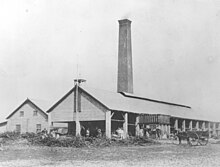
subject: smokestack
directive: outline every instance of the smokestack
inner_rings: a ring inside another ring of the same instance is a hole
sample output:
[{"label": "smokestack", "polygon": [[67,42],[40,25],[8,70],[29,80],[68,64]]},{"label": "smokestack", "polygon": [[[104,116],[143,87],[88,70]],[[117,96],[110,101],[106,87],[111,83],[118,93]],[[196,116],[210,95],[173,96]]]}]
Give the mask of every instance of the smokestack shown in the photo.
[{"label": "smokestack", "polygon": [[117,92],[122,92],[133,93],[133,81],[132,62],[132,58],[131,39],[131,21],[127,19],[123,19],[125,20],[119,20],[119,39],[118,58],[118,75],[117,88]]}]

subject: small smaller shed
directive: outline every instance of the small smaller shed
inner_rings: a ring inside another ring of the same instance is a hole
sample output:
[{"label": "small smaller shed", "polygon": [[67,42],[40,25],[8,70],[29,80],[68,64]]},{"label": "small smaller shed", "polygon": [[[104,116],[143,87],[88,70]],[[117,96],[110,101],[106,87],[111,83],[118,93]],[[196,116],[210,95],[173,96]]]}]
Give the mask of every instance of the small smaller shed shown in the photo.
[{"label": "small smaller shed", "polygon": [[1,122],[0,125],[0,133],[6,132],[7,121],[3,121],[5,122]]}]

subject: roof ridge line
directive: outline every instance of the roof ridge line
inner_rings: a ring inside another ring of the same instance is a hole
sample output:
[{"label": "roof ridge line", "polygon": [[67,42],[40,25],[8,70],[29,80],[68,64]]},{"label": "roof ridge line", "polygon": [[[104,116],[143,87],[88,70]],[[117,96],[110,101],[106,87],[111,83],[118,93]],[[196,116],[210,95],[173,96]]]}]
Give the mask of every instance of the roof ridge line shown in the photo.
[{"label": "roof ridge line", "polygon": [[190,108],[191,110],[191,107],[186,105],[179,104],[168,102],[157,100],[152,99],[138,96],[132,95],[134,96],[127,94],[125,93],[127,92],[120,92],[122,95],[126,97],[138,99],[145,100],[149,101],[154,102],[165,104],[177,106],[181,107]]}]

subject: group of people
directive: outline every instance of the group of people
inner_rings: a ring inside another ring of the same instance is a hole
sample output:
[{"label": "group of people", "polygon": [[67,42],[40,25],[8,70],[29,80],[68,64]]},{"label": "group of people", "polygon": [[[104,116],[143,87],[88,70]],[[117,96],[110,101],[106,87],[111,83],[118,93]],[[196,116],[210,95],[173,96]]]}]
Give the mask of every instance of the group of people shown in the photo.
[{"label": "group of people", "polygon": [[95,129],[93,128],[90,129],[90,128],[81,127],[81,136],[88,137],[102,137],[102,130],[100,128],[96,127]]},{"label": "group of people", "polygon": [[156,139],[160,139],[161,137],[161,131],[159,127],[160,126],[156,126],[156,128],[152,128],[148,125],[145,126],[147,127],[142,126],[139,131],[139,134],[138,135],[140,138],[145,137],[149,138],[151,136],[155,136]]},{"label": "group of people", "polygon": [[126,137],[123,129],[124,128],[118,127],[118,129],[114,131],[113,130],[112,137],[115,138],[120,139],[124,139]]},{"label": "group of people", "polygon": [[[138,133],[138,137],[142,138],[146,137],[147,138],[152,137],[157,139],[161,139],[162,138],[162,134],[160,129],[159,126],[154,127],[156,128],[151,128],[148,124],[146,127],[142,126],[139,130]],[[113,138],[122,139],[126,138],[126,135],[128,134],[125,134],[123,128],[119,127],[118,128],[118,129],[112,132],[112,136]]]}]

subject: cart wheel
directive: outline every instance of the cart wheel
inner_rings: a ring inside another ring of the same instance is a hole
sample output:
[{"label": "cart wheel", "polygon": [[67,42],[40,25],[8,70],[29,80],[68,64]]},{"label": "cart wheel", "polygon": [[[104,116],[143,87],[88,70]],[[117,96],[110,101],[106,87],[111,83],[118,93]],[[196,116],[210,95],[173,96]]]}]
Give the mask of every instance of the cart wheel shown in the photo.
[{"label": "cart wheel", "polygon": [[172,136],[171,139],[172,143],[176,145],[180,144],[179,143],[179,137],[177,136]]},{"label": "cart wheel", "polygon": [[208,143],[208,137],[202,136],[199,138],[199,143],[203,146],[207,145]]},{"label": "cart wheel", "polygon": [[189,137],[189,144],[193,146],[194,146],[198,145],[199,137],[196,133],[191,133]]}]

